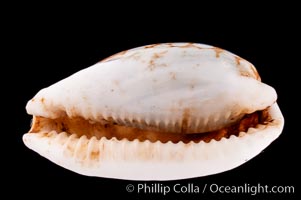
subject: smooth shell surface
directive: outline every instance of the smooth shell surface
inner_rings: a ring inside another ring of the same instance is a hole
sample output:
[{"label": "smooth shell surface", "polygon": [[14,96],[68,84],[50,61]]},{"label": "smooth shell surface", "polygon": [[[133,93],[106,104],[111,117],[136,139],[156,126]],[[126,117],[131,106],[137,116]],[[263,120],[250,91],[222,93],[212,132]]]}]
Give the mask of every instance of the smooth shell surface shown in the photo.
[{"label": "smooth shell surface", "polygon": [[221,49],[206,45],[186,43],[173,43],[169,44],[151,45],[122,52],[106,59],[63,80],[39,92],[27,105],[28,114],[50,118],[56,118],[67,114],[70,117],[81,116],[88,120],[95,121],[113,121],[119,124],[144,128],[182,133],[194,133],[212,131],[223,127],[240,119],[244,114],[265,109],[276,101],[277,95],[273,88],[261,82],[258,73],[252,64],[241,58],[231,53]]}]

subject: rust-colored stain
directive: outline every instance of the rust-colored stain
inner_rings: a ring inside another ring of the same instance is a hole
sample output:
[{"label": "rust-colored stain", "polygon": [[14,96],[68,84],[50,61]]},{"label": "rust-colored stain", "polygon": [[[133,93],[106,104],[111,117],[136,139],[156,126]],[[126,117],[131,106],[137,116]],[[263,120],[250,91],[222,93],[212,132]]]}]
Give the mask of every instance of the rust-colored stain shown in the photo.
[{"label": "rust-colored stain", "polygon": [[67,147],[66,147],[69,152],[72,153],[73,156],[75,150],[75,146],[72,144],[68,143]]},{"label": "rust-colored stain", "polygon": [[165,67],[168,66],[164,63],[159,63],[161,64],[154,62],[158,59],[159,59],[165,55],[163,54],[165,54],[169,51],[167,50],[164,51],[156,53],[154,53],[149,62],[148,69],[150,69],[150,71],[152,71],[158,66]]},{"label": "rust-colored stain", "polygon": [[44,103],[45,99],[43,98],[40,99],[41,103]]},{"label": "rust-colored stain", "polygon": [[98,160],[99,158],[100,153],[98,149],[97,150],[91,151],[90,155],[90,159],[93,160]]},{"label": "rust-colored stain", "polygon": [[243,59],[238,56],[235,56],[235,60],[237,65],[240,65],[240,61]]},{"label": "rust-colored stain", "polygon": [[154,60],[150,60],[149,63],[148,67],[152,72],[155,68],[155,64]]},{"label": "rust-colored stain", "polygon": [[180,48],[191,48],[204,49],[200,47],[195,45],[195,43],[187,43],[186,45],[182,46],[177,46]]},{"label": "rust-colored stain", "polygon": [[157,59],[163,57],[164,55],[165,54],[169,51],[167,50],[157,53],[154,53],[153,58],[153,59]]},{"label": "rust-colored stain", "polygon": [[75,155],[78,159],[82,160],[86,160],[87,156],[88,156],[86,152],[87,152],[88,148],[87,150],[88,146],[88,141],[84,140],[83,142],[82,140],[80,145],[75,151],[76,154]]},{"label": "rust-colored stain", "polygon": [[250,64],[247,69],[244,69],[239,67],[238,69],[241,76],[250,77],[255,79],[259,81],[261,81],[261,79],[257,71],[253,65],[251,64]]},{"label": "rust-colored stain", "polygon": [[167,46],[172,47],[177,47],[172,43],[167,43]]},{"label": "rust-colored stain", "polygon": [[186,133],[188,128],[188,121],[190,117],[190,110],[189,108],[185,108],[182,115],[181,131],[182,133]]},{"label": "rust-colored stain", "polygon": [[144,47],[144,49],[153,48],[161,44],[151,44],[153,45],[148,45]]},{"label": "rust-colored stain", "polygon": [[170,74],[171,80],[176,80],[176,74],[177,73],[173,72],[168,73]]},{"label": "rust-colored stain", "polygon": [[249,73],[245,71],[240,71],[240,75],[243,76],[247,77],[251,77],[250,73]]},{"label": "rust-colored stain", "polygon": [[120,52],[106,58],[100,61],[101,62],[107,62],[113,60],[114,60],[121,57],[122,55],[126,54],[128,50],[127,50]]},{"label": "rust-colored stain", "polygon": [[216,54],[216,58],[219,58],[221,53],[225,50],[215,47],[212,49],[214,50]]},{"label": "rust-colored stain", "polygon": [[253,72],[254,75],[256,80],[261,81],[261,78],[255,67],[251,64],[250,63],[250,67]]},{"label": "rust-colored stain", "polygon": [[114,85],[119,86],[120,82],[119,80],[114,80],[112,81]]}]

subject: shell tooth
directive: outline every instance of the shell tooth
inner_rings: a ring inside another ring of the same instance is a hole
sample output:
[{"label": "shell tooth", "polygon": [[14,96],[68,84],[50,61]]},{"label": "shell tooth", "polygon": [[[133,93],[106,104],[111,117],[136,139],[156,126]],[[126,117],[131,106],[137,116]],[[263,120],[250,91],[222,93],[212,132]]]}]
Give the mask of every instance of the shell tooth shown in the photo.
[{"label": "shell tooth", "polygon": [[192,119],[188,121],[188,126],[193,132],[197,132],[199,123],[199,119],[194,118],[190,118]]},{"label": "shell tooth", "polygon": [[52,138],[57,136],[57,132],[53,130],[54,131],[51,131],[45,134],[45,137]]},{"label": "shell tooth", "polygon": [[103,112],[101,115],[101,119],[102,118],[105,120],[107,120],[109,116],[107,112]]},{"label": "shell tooth", "polygon": [[148,125],[152,122],[151,121],[150,118],[146,117],[144,120],[147,126]]},{"label": "shell tooth", "polygon": [[[157,118],[154,122],[156,123],[154,124],[156,127],[160,127],[161,123],[162,122],[158,119]],[[161,126],[161,128],[162,128],[162,127]]]},{"label": "shell tooth", "polygon": [[93,137],[89,139],[87,150],[87,156],[88,160],[99,160],[100,153],[99,144],[97,139],[94,135]]},{"label": "shell tooth", "polygon": [[225,119],[229,119],[231,115],[231,111],[228,111],[225,115]]},{"label": "shell tooth", "polygon": [[75,146],[74,153],[74,155],[73,155],[76,159],[83,160],[86,158],[87,147],[88,145],[88,140],[86,135],[84,135],[80,137],[77,142]]},{"label": "shell tooth", "polygon": [[164,121],[158,121],[157,123],[159,124],[157,126],[161,129],[165,129],[163,128],[167,127],[167,123]]},{"label": "shell tooth", "polygon": [[250,134],[251,134],[257,131],[257,129],[256,128],[252,128],[252,127],[248,129],[247,133]]},{"label": "shell tooth", "polygon": [[132,118],[130,117],[126,118],[123,120],[124,125],[129,126],[131,126],[131,122]]},{"label": "shell tooth", "polygon": [[209,118],[205,118],[203,122],[203,126],[207,126],[209,121]]},{"label": "shell tooth", "polygon": [[255,127],[258,129],[261,130],[267,127],[266,126],[266,125],[259,124]]},{"label": "shell tooth", "polygon": [[78,139],[76,134],[73,134],[69,136],[63,147],[64,154],[67,156],[69,156],[73,157],[74,151],[74,147]]},{"label": "shell tooth", "polygon": [[144,126],[148,125],[147,124],[145,120],[146,119],[143,119],[141,118],[139,123],[143,125]]},{"label": "shell tooth", "polygon": [[116,121],[116,123],[121,124],[123,124],[123,120],[119,118],[117,118]]},{"label": "shell tooth", "polygon": [[220,115],[216,115],[213,117],[213,121],[214,123],[218,122],[219,118],[220,120]]},{"label": "shell tooth", "polygon": [[55,139],[55,142],[61,145],[63,145],[66,141],[68,138],[68,134],[66,132],[62,132],[58,134],[57,135]]},{"label": "shell tooth", "polygon": [[201,124],[201,122],[200,118],[196,118],[195,121],[195,123],[196,131],[200,125],[201,126],[200,122]]},{"label": "shell tooth", "polygon": [[44,132],[36,134],[38,138],[39,136],[41,138],[46,136],[47,132]]},{"label": "shell tooth", "polygon": [[238,137],[242,137],[246,135],[246,132],[239,132],[239,133]]}]

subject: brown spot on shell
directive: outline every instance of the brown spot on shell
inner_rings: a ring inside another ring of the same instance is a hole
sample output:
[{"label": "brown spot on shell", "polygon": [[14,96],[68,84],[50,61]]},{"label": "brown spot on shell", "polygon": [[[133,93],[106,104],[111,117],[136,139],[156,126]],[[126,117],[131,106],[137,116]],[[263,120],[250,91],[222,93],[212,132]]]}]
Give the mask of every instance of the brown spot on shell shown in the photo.
[{"label": "brown spot on shell", "polygon": [[194,43],[187,43],[186,45],[182,46],[177,46],[180,48],[191,48],[204,49],[200,47],[195,45]]},{"label": "brown spot on shell", "polygon": [[165,54],[169,51],[167,50],[164,51],[156,53],[154,53],[149,62],[148,68],[151,72],[152,71],[158,66],[165,67],[167,66],[167,64],[163,63],[156,63],[156,60],[159,59],[165,55],[163,54]]},{"label": "brown spot on shell", "polygon": [[154,60],[150,60],[149,63],[148,67],[151,71],[155,69],[155,65]]},{"label": "brown spot on shell", "polygon": [[114,85],[119,86],[119,82],[120,84],[119,80],[114,80],[112,81]]},{"label": "brown spot on shell", "polygon": [[90,155],[90,159],[93,160],[98,160],[99,158],[100,152],[98,148],[97,150],[91,151]]},{"label": "brown spot on shell", "polygon": [[238,56],[235,56],[235,60],[237,65],[240,65],[240,61],[243,59]]},{"label": "brown spot on shell", "polygon": [[169,47],[177,47],[173,44],[175,43],[167,43],[165,44]]},{"label": "brown spot on shell", "polygon": [[247,65],[249,66],[244,65],[240,65],[244,63],[241,62],[245,60],[244,59],[240,57],[235,55],[234,57],[236,62],[236,64],[238,68],[240,75],[247,77],[250,77],[255,79],[261,81],[261,79],[255,67],[251,64]]},{"label": "brown spot on shell", "polygon": [[171,80],[176,80],[176,74],[177,73],[173,72],[168,73],[170,74]]},{"label": "brown spot on shell", "polygon": [[219,58],[221,53],[225,50],[215,47],[212,49],[215,51],[216,57],[217,58]]},{"label": "brown spot on shell", "polygon": [[100,61],[101,62],[106,62],[114,60],[119,58],[123,55],[126,54],[128,50],[126,50],[121,52],[120,52],[106,58]]},{"label": "brown spot on shell", "polygon": [[148,45],[144,47],[144,49],[153,48],[161,44],[151,44],[153,45]]},{"label": "brown spot on shell", "polygon": [[40,99],[41,103],[44,103],[45,99],[43,98]]},{"label": "brown spot on shell", "polygon": [[72,153],[72,156],[75,150],[75,147],[72,143],[68,143],[67,147],[66,147],[69,152]]},{"label": "brown spot on shell", "polygon": [[163,55],[164,57],[164,53],[165,54],[169,51],[167,50],[161,52],[155,53],[154,52],[153,59],[157,59],[162,57]]},{"label": "brown spot on shell", "polygon": [[247,77],[251,77],[250,73],[244,71],[240,71],[240,75],[243,76]]},{"label": "brown spot on shell", "polygon": [[241,76],[243,76],[253,78],[259,81],[261,81],[261,79],[257,71],[253,65],[251,63],[250,65],[245,67],[246,68],[240,67],[238,67],[239,72]]},{"label": "brown spot on shell", "polygon": [[254,76],[255,76],[256,80],[261,81],[261,78],[255,67],[251,64],[250,63],[250,67],[253,72]]}]

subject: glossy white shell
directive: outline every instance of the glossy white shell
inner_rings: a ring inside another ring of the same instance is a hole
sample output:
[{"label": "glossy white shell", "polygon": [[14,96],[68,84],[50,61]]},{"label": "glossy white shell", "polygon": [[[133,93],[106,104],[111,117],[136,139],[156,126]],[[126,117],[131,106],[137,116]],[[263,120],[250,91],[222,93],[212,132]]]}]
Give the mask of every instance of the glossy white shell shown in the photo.
[{"label": "glossy white shell", "polygon": [[152,128],[176,132],[195,133],[216,130],[236,121],[245,114],[264,109],[273,104],[277,97],[275,90],[271,87],[261,82],[255,68],[248,62],[226,51],[206,45],[196,44],[174,43],[141,47],[120,53],[79,72],[39,92],[27,105],[27,110],[29,114],[51,118],[56,118],[66,113],[69,117],[80,116],[93,121],[112,120],[122,124],[140,127],[144,124],[150,125]]},{"label": "glossy white shell", "polygon": [[23,140],[26,146],[59,165],[81,174],[92,176],[138,180],[170,180],[202,176],[222,172],[239,166],[259,153],[281,134],[284,122],[282,115],[275,101],[277,97],[275,90],[269,86],[261,82],[255,68],[248,62],[229,52],[208,45],[185,43],[172,43],[146,46],[119,53],[40,91],[27,105],[28,114],[50,118],[56,118],[66,115],[70,117],[81,116],[88,120],[98,122],[103,120],[114,121],[120,124],[145,128],[150,126],[154,129],[167,130],[182,133],[204,132],[219,129],[237,120],[245,114],[264,109],[270,106],[269,110],[272,121],[266,125],[259,125],[255,128],[250,128],[247,133],[240,133],[241,137],[232,136],[228,139],[217,141],[184,144],[180,142],[176,144],[169,142],[164,144],[160,142],[152,143],[148,141],[143,142],[102,138],[98,140],[94,137],[90,139],[64,133],[28,133],[24,135]]}]

